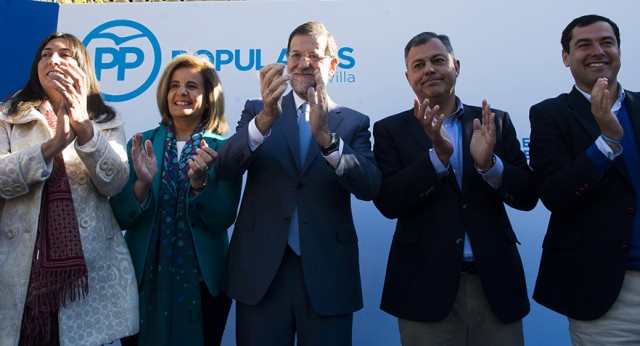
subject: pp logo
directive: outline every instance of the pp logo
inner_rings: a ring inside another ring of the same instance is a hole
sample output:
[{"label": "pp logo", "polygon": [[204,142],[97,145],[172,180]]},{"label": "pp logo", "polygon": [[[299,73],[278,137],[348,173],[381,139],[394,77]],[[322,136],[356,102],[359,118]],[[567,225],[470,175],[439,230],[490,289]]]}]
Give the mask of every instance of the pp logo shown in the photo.
[{"label": "pp logo", "polygon": [[[90,52],[94,52],[94,62],[97,79],[101,82],[104,101],[115,102],[120,102],[129,100],[139,95],[149,88],[159,73],[161,62],[161,55],[160,46],[156,38],[150,30],[138,22],[127,20],[115,20],[104,23],[92,30],[85,38],[83,43]],[[152,57],[146,57],[145,53],[153,53]]]}]

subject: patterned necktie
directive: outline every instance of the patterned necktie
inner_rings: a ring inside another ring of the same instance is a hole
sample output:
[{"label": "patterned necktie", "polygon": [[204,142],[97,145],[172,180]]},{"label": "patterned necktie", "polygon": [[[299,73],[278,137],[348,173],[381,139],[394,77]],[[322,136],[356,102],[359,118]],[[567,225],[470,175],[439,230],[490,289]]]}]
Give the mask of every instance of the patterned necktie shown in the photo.
[{"label": "patterned necktie", "polygon": [[[306,119],[306,115],[307,103],[305,102],[298,108],[298,128],[300,144],[300,157],[301,167],[304,163],[311,138],[310,124]],[[298,206],[296,205],[291,218],[291,222],[288,237],[288,243],[292,250],[298,255],[301,253],[299,235],[299,227]]]}]

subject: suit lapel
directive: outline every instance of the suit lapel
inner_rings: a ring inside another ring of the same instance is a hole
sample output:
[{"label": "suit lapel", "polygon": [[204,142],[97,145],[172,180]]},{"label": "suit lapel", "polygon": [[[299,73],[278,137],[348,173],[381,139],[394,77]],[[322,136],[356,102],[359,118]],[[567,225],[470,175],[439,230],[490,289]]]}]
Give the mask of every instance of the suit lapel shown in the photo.
[{"label": "suit lapel", "polygon": [[[433,146],[429,138],[422,127],[422,126],[415,117],[412,109],[405,112],[404,122],[403,126],[409,134],[424,151],[428,152]],[[459,193],[460,191],[455,175],[451,169],[450,174],[445,178],[448,183],[455,191]]]},{"label": "suit lapel", "polygon": [[[337,129],[343,120],[342,113],[338,106],[334,102],[329,99],[328,110],[327,119],[328,117],[328,124],[330,132],[334,133],[338,132]],[[303,174],[308,170],[314,160],[319,159],[325,160],[323,157],[319,157],[320,153],[318,144],[314,137],[312,136],[308,151],[301,172]]]},{"label": "suit lapel", "polygon": [[[640,104],[638,99],[631,93],[625,90],[625,97],[624,102],[627,109],[628,116],[630,121],[633,133],[635,137],[636,143],[635,143],[639,151],[640,149]],[[631,178],[626,168],[626,164],[621,154],[621,156],[614,161],[614,165],[618,168],[628,182],[632,184]]]},{"label": "suit lapel", "polygon": [[409,134],[417,143],[420,147],[427,151],[432,148],[432,144],[429,139],[421,125],[415,117],[412,110],[408,110],[404,119],[404,125]]},{"label": "suit lapel", "polygon": [[[160,190],[160,186],[162,171],[162,165],[164,157],[165,142],[166,138],[167,128],[166,126],[160,126],[152,135],[151,139],[152,143],[153,150],[156,157],[158,171],[152,183],[152,190],[156,196]],[[143,145],[144,148],[144,142]]]},{"label": "suit lapel", "polygon": [[595,141],[600,134],[600,129],[592,114],[590,102],[574,87],[568,97],[568,104],[572,111],[572,115],[588,134],[591,140]]},{"label": "suit lapel", "polygon": [[[625,96],[625,104],[627,108],[629,117],[632,125],[635,137],[637,142],[640,142],[640,100],[636,97],[636,93],[635,95],[628,91],[625,91],[626,95]],[[638,143],[639,148],[640,150],[640,143]]]}]

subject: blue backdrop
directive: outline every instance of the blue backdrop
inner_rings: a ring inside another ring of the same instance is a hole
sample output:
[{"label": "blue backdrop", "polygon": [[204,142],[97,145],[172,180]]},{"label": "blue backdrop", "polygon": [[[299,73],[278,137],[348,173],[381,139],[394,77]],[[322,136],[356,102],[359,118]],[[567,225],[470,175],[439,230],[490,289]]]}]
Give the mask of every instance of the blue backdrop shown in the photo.
[{"label": "blue backdrop", "polygon": [[0,5],[0,31],[4,50],[0,57],[0,65],[3,69],[0,87],[0,100],[4,100],[24,85],[29,75],[30,65],[41,41],[57,28],[59,4],[46,2],[22,0],[4,0]]}]

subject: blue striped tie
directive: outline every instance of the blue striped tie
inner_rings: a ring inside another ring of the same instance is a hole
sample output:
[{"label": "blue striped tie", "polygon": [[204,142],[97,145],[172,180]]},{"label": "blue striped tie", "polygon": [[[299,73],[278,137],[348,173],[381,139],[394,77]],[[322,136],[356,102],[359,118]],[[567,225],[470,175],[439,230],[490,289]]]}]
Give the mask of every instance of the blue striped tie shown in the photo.
[{"label": "blue striped tie", "polygon": [[[308,150],[311,138],[310,124],[306,119],[306,112],[308,104],[305,102],[298,108],[298,129],[300,144],[300,153],[299,151],[301,166],[304,165],[305,160]],[[298,207],[296,204],[291,220],[288,238],[288,243],[292,250],[298,255],[301,253],[299,235],[299,226]]]}]

